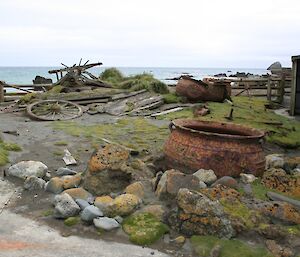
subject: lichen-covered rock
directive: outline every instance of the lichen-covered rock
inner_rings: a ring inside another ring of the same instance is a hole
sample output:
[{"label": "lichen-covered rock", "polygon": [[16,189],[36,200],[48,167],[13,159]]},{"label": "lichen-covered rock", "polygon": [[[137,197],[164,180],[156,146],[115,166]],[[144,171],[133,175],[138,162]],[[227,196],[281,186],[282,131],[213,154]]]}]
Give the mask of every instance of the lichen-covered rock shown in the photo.
[{"label": "lichen-covered rock", "polygon": [[42,179],[34,176],[31,176],[27,178],[26,179],[24,182],[24,188],[30,191],[36,190],[40,190],[44,188],[46,182]]},{"label": "lichen-covered rock", "polygon": [[130,214],[136,210],[139,206],[141,202],[141,199],[135,195],[129,194],[123,194],[119,196],[118,196],[107,206],[105,215],[106,214],[111,217],[118,215],[122,216],[126,216]]},{"label": "lichen-covered rock", "polygon": [[176,197],[178,192],[181,188],[187,188],[193,190],[198,190],[199,188],[199,179],[196,177],[192,175],[185,174],[177,170],[171,169],[172,170],[167,170],[162,176],[157,186],[156,192],[155,192],[158,197],[162,200],[167,199],[171,199]]},{"label": "lichen-covered rock", "polygon": [[120,225],[115,219],[106,217],[104,217],[94,218],[93,222],[95,226],[96,227],[102,229],[106,231],[110,231],[112,230],[120,227]]},{"label": "lichen-covered rock", "polygon": [[166,212],[165,208],[161,205],[157,204],[152,204],[154,205],[148,205],[142,208],[142,209],[137,211],[137,213],[150,213],[155,216],[158,220],[163,221],[164,215]]},{"label": "lichen-covered rock", "polygon": [[276,201],[272,201],[272,202],[255,199],[248,199],[242,198],[243,201],[248,207],[249,208],[253,210],[257,210],[262,214],[268,217],[275,219],[280,220],[288,224],[300,224],[300,213],[295,207],[290,204],[284,202]]},{"label": "lichen-covered rock", "polygon": [[45,190],[52,193],[57,194],[61,193],[64,190],[63,185],[63,181],[58,177],[53,177],[55,178],[51,178],[49,182],[48,181],[45,187]]},{"label": "lichen-covered rock", "polygon": [[271,252],[274,257],[290,257],[294,255],[293,251],[289,248],[280,246],[280,245],[275,242],[277,241],[271,240],[267,240],[266,242],[266,246],[270,252]]},{"label": "lichen-covered rock", "polygon": [[94,200],[94,205],[104,212],[106,212],[107,207],[113,202],[113,198],[109,196],[99,196],[101,197],[96,197],[95,202]]},{"label": "lichen-covered rock", "polygon": [[222,206],[218,201],[213,201],[203,194],[199,192],[193,191],[184,188],[179,190],[177,197],[178,209],[175,215],[175,217],[171,215],[169,221],[170,226],[177,228],[184,234],[190,236],[194,234],[201,235],[217,235],[220,237],[225,237],[230,238],[236,233],[232,227],[231,222],[227,219]]},{"label": "lichen-covered rock", "polygon": [[284,158],[282,154],[271,154],[266,156],[266,169],[275,168],[283,168],[284,164],[285,163]]},{"label": "lichen-covered rock", "polygon": [[149,213],[142,213],[133,215],[125,219],[123,223],[123,229],[129,236],[130,241],[136,244],[141,245],[149,245],[153,243],[162,237],[168,231],[168,227],[164,224],[159,221],[155,216]]},{"label": "lichen-covered rock", "polygon": [[130,183],[132,176],[132,168],[128,164],[130,154],[129,151],[117,145],[109,144],[95,152],[89,161],[88,165],[88,169],[85,176],[83,187],[93,194],[98,195],[108,194],[112,192],[118,192],[123,191],[126,186]]},{"label": "lichen-covered rock", "polygon": [[145,193],[144,190],[144,184],[143,186],[142,182],[138,181],[139,182],[135,182],[129,185],[125,188],[124,193],[131,194],[135,195],[141,199],[143,199]]},{"label": "lichen-covered rock", "polygon": [[215,174],[213,170],[210,170],[200,169],[193,174],[193,175],[197,177],[199,180],[200,181],[204,182],[205,184],[209,185],[213,183],[217,180],[217,176]]},{"label": "lichen-covered rock", "polygon": [[80,174],[76,174],[78,175],[66,175],[62,177],[61,178],[63,182],[63,185],[64,189],[68,189],[78,187],[80,185],[81,181],[81,179],[82,179]]},{"label": "lichen-covered rock", "polygon": [[292,196],[300,197],[300,177],[291,176],[287,174],[286,173],[283,169],[274,169],[276,168],[268,170],[264,174],[262,180],[262,184],[268,188],[277,190],[277,191],[285,193]]},{"label": "lichen-covered rock", "polygon": [[212,184],[212,188],[213,187],[217,185],[224,185],[224,186],[236,189],[238,186],[238,185],[237,181],[233,178],[229,176],[224,176],[220,178]]},{"label": "lichen-covered rock", "polygon": [[70,195],[63,193],[64,194],[56,195],[54,199],[55,211],[55,216],[58,218],[66,218],[70,217],[75,216],[79,213],[80,209],[80,208],[73,199]]},{"label": "lichen-covered rock", "polygon": [[237,190],[219,184],[214,187],[210,188],[203,189],[202,188],[200,192],[204,194],[213,200],[217,200],[226,198],[227,199],[231,199],[235,200],[236,199],[240,199],[241,195],[240,194]]},{"label": "lichen-covered rock", "polygon": [[85,200],[89,202],[91,201],[93,197],[92,196],[89,192],[82,188],[70,188],[72,189],[68,189],[63,192],[66,193],[70,195],[73,199],[81,199]]},{"label": "lichen-covered rock", "polygon": [[44,164],[42,162],[36,161],[22,161],[9,167],[7,174],[10,176],[12,176],[20,178],[24,180],[28,177],[33,176],[37,177],[42,178],[44,177],[48,169],[48,167]]}]

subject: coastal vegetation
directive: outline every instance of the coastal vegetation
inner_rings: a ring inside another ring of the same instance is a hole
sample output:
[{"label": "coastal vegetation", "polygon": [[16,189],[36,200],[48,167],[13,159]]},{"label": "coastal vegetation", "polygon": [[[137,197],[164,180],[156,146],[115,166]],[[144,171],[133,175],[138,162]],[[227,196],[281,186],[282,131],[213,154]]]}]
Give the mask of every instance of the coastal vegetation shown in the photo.
[{"label": "coastal vegetation", "polygon": [[20,146],[14,143],[6,142],[2,141],[0,137],[0,166],[3,166],[9,162],[9,158],[8,158],[10,150],[11,151],[16,151],[14,152],[20,151],[22,150]]}]

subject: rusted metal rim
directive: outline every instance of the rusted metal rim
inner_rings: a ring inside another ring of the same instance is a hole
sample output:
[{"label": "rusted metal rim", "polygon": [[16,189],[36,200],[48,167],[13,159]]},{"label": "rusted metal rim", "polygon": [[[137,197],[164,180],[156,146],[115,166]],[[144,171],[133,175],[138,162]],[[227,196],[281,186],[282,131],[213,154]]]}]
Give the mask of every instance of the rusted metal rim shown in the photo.
[{"label": "rusted metal rim", "polygon": [[227,138],[243,140],[244,139],[259,139],[264,137],[265,133],[262,131],[255,129],[236,124],[234,124],[223,122],[205,121],[201,120],[189,119],[176,119],[171,122],[169,126],[171,130],[174,129],[179,129],[183,131],[209,136],[215,136],[221,138]]}]

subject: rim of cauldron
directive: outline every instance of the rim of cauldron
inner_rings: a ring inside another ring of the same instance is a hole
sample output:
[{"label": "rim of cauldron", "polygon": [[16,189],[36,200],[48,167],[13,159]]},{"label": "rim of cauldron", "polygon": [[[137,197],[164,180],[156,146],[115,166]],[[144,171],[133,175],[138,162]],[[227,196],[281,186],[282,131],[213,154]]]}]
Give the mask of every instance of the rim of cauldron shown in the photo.
[{"label": "rim of cauldron", "polygon": [[[259,139],[264,137],[266,133],[262,131],[257,129],[252,128],[238,124],[234,124],[226,122],[206,121],[202,120],[188,119],[176,119],[171,122],[171,125],[173,125],[177,128],[181,130],[208,136],[215,136],[223,138],[239,139],[243,140],[244,139]],[[188,125],[188,121],[194,123],[189,125],[195,125],[195,123],[202,124],[217,124],[221,126],[219,127],[225,126],[230,127],[237,130],[235,131],[237,131],[241,129],[246,130],[247,134],[251,134],[249,135],[245,135],[223,134],[214,132],[210,132],[192,129],[193,128],[184,127]]]}]

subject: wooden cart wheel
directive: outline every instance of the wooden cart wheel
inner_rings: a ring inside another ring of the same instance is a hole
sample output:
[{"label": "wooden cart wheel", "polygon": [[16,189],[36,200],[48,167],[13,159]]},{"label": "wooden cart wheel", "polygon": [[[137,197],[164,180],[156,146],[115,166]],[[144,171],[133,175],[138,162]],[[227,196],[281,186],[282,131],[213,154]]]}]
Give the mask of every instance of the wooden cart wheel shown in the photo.
[{"label": "wooden cart wheel", "polygon": [[74,103],[68,101],[62,100],[42,100],[31,104],[27,106],[27,112],[28,114],[31,118],[46,121],[68,120],[76,118],[82,115],[83,111],[82,108],[78,105]]}]

